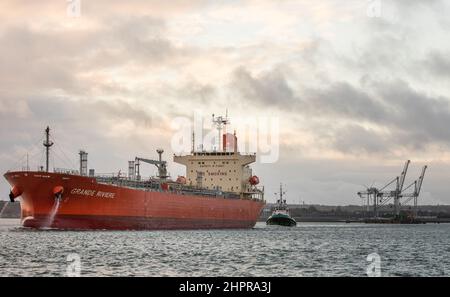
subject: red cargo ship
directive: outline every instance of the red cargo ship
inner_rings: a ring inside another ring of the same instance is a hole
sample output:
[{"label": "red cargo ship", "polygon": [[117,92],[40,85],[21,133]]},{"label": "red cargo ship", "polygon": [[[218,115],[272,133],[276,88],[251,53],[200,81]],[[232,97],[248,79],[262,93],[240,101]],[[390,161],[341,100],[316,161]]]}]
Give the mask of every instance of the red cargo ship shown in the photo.
[{"label": "red cargo ship", "polygon": [[[197,229],[220,228],[253,228],[265,203],[262,190],[257,187],[259,179],[251,173],[249,164],[255,161],[255,155],[246,155],[237,153],[236,136],[227,134],[224,138],[222,151],[194,151],[194,146],[190,155],[174,156],[174,161],[186,165],[187,177],[178,177],[176,181],[169,179],[166,168],[166,163],[161,157],[163,151],[158,149],[159,161],[136,157],[134,161],[129,161],[129,169],[128,176],[95,176],[93,169],[87,174],[87,153],[80,151],[80,172],[48,172],[48,155],[52,143],[49,138],[49,130],[47,126],[44,144],[47,154],[46,170],[42,167],[41,171],[21,171],[7,172],[4,176],[12,187],[10,194],[11,201],[20,200],[22,215],[22,223],[23,227],[70,229]],[[158,167],[158,177],[146,179],[141,178],[139,171],[141,162],[152,164]],[[227,151],[228,135],[234,143],[234,149]]]}]

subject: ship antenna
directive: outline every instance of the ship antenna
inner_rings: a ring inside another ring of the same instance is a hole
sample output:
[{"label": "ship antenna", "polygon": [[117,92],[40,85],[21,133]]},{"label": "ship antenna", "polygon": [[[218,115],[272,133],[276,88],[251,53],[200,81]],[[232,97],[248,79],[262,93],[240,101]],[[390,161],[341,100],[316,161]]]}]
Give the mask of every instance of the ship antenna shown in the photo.
[{"label": "ship antenna", "polygon": [[49,172],[49,159],[50,147],[54,144],[51,140],[50,142],[50,129],[48,125],[47,128],[45,130],[46,139],[43,143],[43,144],[46,149],[46,172]]},{"label": "ship antenna", "polygon": [[283,200],[283,196],[282,183],[280,183],[280,200],[281,204]]},{"label": "ship antenna", "polygon": [[195,133],[193,130],[192,135],[192,146],[191,153],[193,154],[195,150]]},{"label": "ship antenna", "polygon": [[221,116],[214,117],[216,116],[213,113],[212,116],[212,121],[213,123],[216,127],[218,131],[218,151],[222,150],[221,149],[221,142],[222,134],[221,132],[223,127],[224,127],[226,132],[226,125],[229,124],[228,116],[228,112],[226,109],[226,115],[225,117]]},{"label": "ship antenna", "polygon": [[280,183],[280,204],[281,204],[285,203],[283,199],[283,195],[287,193],[284,191],[283,191],[282,187],[282,183]]}]

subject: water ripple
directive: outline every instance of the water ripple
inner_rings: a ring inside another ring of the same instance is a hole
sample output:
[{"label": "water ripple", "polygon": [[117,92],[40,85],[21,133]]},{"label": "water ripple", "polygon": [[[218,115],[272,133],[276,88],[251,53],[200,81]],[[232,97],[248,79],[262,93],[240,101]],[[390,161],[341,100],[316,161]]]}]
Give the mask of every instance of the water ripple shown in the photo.
[{"label": "water ripple", "polygon": [[17,227],[19,221],[3,219],[0,222],[0,271],[3,276],[58,276],[65,275],[67,268],[67,254],[76,253],[81,257],[81,276],[351,276],[365,276],[368,263],[366,259],[368,254],[376,252],[380,255],[382,276],[441,276],[448,275],[450,270],[450,224],[432,225],[381,225],[305,223],[292,228],[269,226],[260,223],[252,230],[159,231],[85,231],[31,230]]}]

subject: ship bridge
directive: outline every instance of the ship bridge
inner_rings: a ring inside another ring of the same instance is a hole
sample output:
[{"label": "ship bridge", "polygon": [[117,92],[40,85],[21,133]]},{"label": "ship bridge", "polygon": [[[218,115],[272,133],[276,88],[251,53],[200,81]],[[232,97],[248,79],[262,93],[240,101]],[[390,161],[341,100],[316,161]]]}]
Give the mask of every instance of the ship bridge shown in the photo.
[{"label": "ship bridge", "polygon": [[[174,155],[173,161],[186,166],[186,183],[191,186],[212,190],[236,193],[243,197],[252,197],[257,196],[262,197],[263,192],[255,187],[259,182],[258,177],[252,175],[252,170],[248,164],[256,162],[256,154],[242,154],[238,152],[236,132],[233,134],[226,133],[226,125],[229,123],[228,116],[222,117],[215,117],[213,114],[213,122],[216,126],[218,131],[218,147],[222,150],[207,151],[203,150],[199,151],[195,151],[194,134],[192,136],[192,149],[190,154],[186,155]],[[222,135],[222,128],[224,132]]]},{"label": "ship bridge", "polygon": [[236,193],[251,192],[251,185],[249,180],[252,176],[252,169],[247,165],[256,162],[256,154],[249,155],[245,155],[235,152],[198,152],[188,155],[180,156],[174,155],[173,161],[186,166],[186,183],[192,186],[197,186],[208,189],[213,189]]}]

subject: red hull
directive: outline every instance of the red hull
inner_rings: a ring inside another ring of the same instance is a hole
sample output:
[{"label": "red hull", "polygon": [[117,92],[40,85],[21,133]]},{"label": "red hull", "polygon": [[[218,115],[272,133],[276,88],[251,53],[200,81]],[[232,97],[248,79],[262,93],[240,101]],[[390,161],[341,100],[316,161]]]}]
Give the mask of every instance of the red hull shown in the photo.
[{"label": "red hull", "polygon": [[[8,172],[4,176],[12,186],[19,190],[22,213],[22,224],[26,227],[40,228],[45,227],[65,229],[114,229],[118,230],[131,229],[194,229],[251,228],[255,225],[265,202],[250,200],[187,195],[170,192],[157,192],[140,190],[97,183],[94,178],[62,174],[41,172]],[[55,189],[58,185],[64,189],[59,208],[52,222],[48,221],[55,204]]]}]

